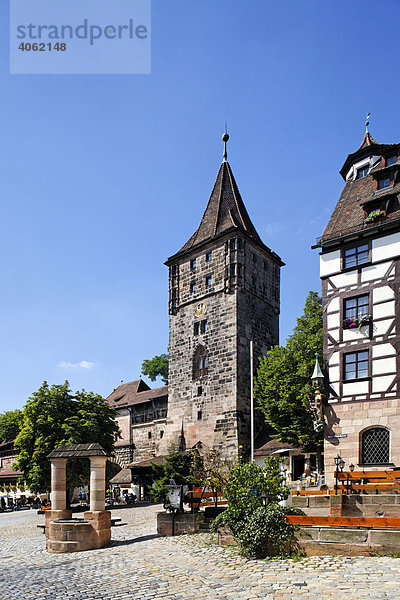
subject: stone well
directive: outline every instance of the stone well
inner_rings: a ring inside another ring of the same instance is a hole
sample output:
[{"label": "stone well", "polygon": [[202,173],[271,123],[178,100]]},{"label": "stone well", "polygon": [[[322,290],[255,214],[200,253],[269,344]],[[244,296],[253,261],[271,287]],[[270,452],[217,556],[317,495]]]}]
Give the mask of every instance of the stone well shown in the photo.
[{"label": "stone well", "polygon": [[[51,461],[51,509],[45,512],[45,526],[46,546],[47,552],[58,553],[74,552],[104,547],[111,544],[111,513],[105,510],[105,468],[108,455],[99,444],[76,444],[60,446],[48,455]],[[90,462],[90,510],[83,514],[84,519],[72,519],[72,511],[66,509],[66,466],[68,458],[81,458],[86,456]]]}]

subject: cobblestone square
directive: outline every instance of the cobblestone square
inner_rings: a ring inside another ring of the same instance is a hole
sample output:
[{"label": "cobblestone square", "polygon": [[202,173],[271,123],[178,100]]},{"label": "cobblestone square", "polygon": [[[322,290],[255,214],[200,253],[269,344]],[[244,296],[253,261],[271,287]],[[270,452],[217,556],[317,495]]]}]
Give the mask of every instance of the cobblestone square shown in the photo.
[{"label": "cobblestone square", "polygon": [[239,556],[235,549],[218,547],[211,533],[170,538],[158,538],[156,532],[156,515],[161,506],[136,506],[113,511],[113,517],[121,517],[125,525],[113,528],[113,545],[108,548],[72,554],[55,555],[46,553],[44,536],[36,526],[45,520],[33,511],[0,514],[0,548],[1,568],[0,600],[20,598],[24,600],[150,600],[154,598],[169,600],[239,600],[304,598],[310,600],[325,597],[337,600],[396,599],[400,596],[400,559],[389,557],[365,558],[327,557],[313,557],[300,560],[247,561]]}]

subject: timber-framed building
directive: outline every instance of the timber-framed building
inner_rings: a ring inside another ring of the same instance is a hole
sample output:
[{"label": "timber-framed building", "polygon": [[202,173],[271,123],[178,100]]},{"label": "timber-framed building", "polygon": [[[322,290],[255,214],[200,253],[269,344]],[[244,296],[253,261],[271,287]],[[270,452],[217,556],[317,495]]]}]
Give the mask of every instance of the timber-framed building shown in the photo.
[{"label": "timber-framed building", "polygon": [[384,144],[376,142],[371,136],[368,127],[359,149],[348,156],[340,172],[345,182],[345,186],[324,232],[315,247],[321,248],[320,273],[322,281],[324,332],[324,357],[328,378],[326,393],[328,405],[325,411],[327,425],[324,448],[327,483],[332,487],[335,468],[334,458],[338,453],[345,461],[347,470],[351,463],[358,469],[371,470],[388,468],[400,464],[400,224],[400,144]]}]

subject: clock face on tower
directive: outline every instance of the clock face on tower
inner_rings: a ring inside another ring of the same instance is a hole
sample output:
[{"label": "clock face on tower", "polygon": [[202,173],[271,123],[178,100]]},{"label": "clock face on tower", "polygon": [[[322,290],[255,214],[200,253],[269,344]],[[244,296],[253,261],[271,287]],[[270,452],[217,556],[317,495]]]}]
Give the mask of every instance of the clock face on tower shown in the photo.
[{"label": "clock face on tower", "polygon": [[206,304],[204,303],[199,303],[196,307],[194,312],[196,317],[200,317],[206,314]]}]

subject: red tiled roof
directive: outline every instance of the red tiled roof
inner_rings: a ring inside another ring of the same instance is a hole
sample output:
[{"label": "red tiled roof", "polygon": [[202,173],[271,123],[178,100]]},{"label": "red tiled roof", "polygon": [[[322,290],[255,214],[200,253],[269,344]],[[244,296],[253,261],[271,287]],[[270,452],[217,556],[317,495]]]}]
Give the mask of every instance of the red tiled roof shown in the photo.
[{"label": "red tiled roof", "polygon": [[129,406],[144,402],[148,402],[153,399],[163,397],[168,395],[168,386],[164,386],[159,388],[150,389],[148,385],[140,379],[138,380],[123,384],[117,387],[105,400],[114,408],[120,408],[124,406]]},{"label": "red tiled roof", "polygon": [[[374,165],[367,176],[360,179],[348,179],[324,232],[317,245],[322,245],[347,235],[358,234],[367,237],[378,229],[400,228],[400,206],[398,198],[400,191],[400,164],[389,167],[383,167],[384,163],[378,159],[378,163]],[[367,131],[361,145],[357,150],[348,156],[340,172],[345,180],[353,164],[372,156],[385,157],[400,153],[400,144],[382,144],[375,141]],[[376,178],[382,173],[395,173],[394,185],[378,191],[376,189]],[[369,211],[377,208],[383,208],[387,214],[378,221],[368,222],[366,220]]]},{"label": "red tiled roof", "polygon": [[280,450],[291,450],[300,451],[300,449],[296,447],[291,444],[281,442],[275,439],[272,439],[259,448],[255,449],[254,454],[256,456],[267,456],[272,454]]}]

